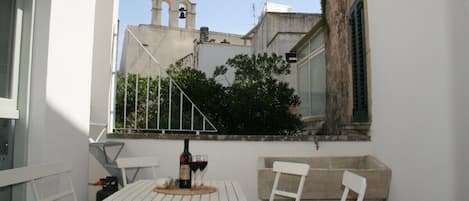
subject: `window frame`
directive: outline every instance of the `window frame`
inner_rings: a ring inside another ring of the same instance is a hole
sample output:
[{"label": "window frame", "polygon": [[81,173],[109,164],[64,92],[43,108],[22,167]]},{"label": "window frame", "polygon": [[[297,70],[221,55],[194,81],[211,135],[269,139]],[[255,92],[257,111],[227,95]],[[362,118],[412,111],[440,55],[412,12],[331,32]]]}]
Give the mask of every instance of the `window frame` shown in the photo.
[{"label": "window frame", "polygon": [[15,16],[14,35],[12,53],[12,61],[11,65],[12,69],[10,92],[10,98],[0,97],[0,118],[9,119],[19,119],[19,113],[17,99],[18,101],[19,76],[21,43],[22,42],[21,38],[22,34],[23,18],[23,11],[20,6],[21,3],[20,0],[15,0]]},{"label": "window frame", "polygon": [[[311,70],[310,61],[314,58],[322,53],[325,53],[325,45],[324,40],[323,38],[323,43],[320,45],[315,49],[311,49],[311,44],[313,40],[314,42],[314,38],[321,34],[324,34],[324,27],[322,27],[317,30],[308,38],[308,42],[299,48],[297,48],[301,51],[302,51],[307,48],[308,52],[305,56],[298,60],[297,64],[298,72],[300,72],[300,68],[308,68],[308,78],[310,82],[311,80]],[[305,121],[309,119],[321,118],[324,117],[325,113],[324,111],[324,114],[318,115],[306,115],[301,117],[301,121]],[[298,91],[300,87],[300,75],[301,74],[297,73],[297,81]],[[303,67],[300,67],[304,65],[304,64],[308,64]],[[308,87],[311,88],[310,84]]]}]

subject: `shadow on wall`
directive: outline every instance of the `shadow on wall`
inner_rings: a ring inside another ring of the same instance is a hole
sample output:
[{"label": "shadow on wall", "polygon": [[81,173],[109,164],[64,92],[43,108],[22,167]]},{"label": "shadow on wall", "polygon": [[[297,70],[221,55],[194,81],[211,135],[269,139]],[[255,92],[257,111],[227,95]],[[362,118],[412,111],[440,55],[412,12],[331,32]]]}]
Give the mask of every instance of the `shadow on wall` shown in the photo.
[{"label": "shadow on wall", "polygon": [[[31,113],[36,115],[30,115],[30,132],[28,142],[28,165],[49,163],[58,162],[63,162],[70,163],[73,169],[72,174],[72,179],[78,200],[87,200],[88,157],[88,129],[83,127],[84,123],[89,124],[89,115],[86,111],[80,114],[72,114],[65,110],[59,111],[48,102],[45,110],[35,109],[44,106],[40,103],[31,103]],[[51,186],[43,189],[44,192],[57,190],[54,186]],[[33,195],[28,190],[28,198]],[[82,124],[81,129],[78,125]]]}]

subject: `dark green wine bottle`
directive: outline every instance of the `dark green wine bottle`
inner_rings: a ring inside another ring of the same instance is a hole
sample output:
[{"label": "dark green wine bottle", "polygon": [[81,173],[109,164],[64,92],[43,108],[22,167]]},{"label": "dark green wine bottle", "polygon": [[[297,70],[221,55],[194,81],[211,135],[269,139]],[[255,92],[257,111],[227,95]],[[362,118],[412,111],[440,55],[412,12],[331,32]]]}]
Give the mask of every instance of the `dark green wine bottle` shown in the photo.
[{"label": "dark green wine bottle", "polygon": [[192,156],[190,152],[189,151],[189,139],[185,139],[184,142],[184,150],[181,154],[180,157],[179,182],[179,187],[182,188],[191,188],[191,175],[190,164],[192,161]]}]

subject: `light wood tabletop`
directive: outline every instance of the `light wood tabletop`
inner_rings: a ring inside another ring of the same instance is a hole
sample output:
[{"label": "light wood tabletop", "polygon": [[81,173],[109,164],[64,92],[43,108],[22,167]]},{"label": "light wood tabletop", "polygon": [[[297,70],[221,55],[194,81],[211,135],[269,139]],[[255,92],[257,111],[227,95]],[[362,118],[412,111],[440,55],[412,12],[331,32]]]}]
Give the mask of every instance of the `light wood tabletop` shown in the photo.
[{"label": "light wood tabletop", "polygon": [[217,192],[209,194],[201,195],[170,195],[154,192],[153,189],[155,188],[156,184],[155,180],[140,180],[128,185],[104,200],[105,201],[247,201],[244,193],[241,187],[238,182],[234,181],[215,181],[203,182],[207,185],[217,187]]}]

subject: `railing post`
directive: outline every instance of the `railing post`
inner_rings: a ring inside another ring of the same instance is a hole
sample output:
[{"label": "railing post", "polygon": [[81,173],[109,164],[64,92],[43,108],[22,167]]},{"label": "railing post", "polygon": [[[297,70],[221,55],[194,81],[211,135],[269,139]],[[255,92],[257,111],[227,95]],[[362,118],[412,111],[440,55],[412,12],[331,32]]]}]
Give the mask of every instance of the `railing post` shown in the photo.
[{"label": "railing post", "polygon": [[147,75],[147,86],[146,101],[146,119],[145,117],[146,121],[146,129],[148,129],[148,116],[149,104],[148,106],[149,101],[149,97],[150,83],[150,77],[151,76]]},{"label": "railing post", "polygon": [[205,131],[205,122],[206,118],[204,116],[203,119],[203,129],[201,130]]},{"label": "railing post", "polygon": [[123,125],[125,125],[122,127],[126,128],[127,118],[126,120],[127,115],[127,111],[126,107],[127,103],[127,96],[128,80],[128,74],[129,73],[125,72],[125,84],[124,89],[125,87],[124,92],[124,121]]},{"label": "railing post", "polygon": [[157,130],[161,129],[160,128],[160,110],[161,96],[160,98],[161,94],[161,71],[159,68],[158,79],[158,98],[157,102],[158,106],[157,111]]},{"label": "railing post", "polygon": [[194,104],[192,104],[191,111],[191,130],[194,130]]},{"label": "railing post", "polygon": [[169,104],[168,108],[169,106],[168,111],[168,129],[171,129],[171,112],[172,96],[172,79],[169,79],[169,95],[168,99],[169,103],[168,106]]},{"label": "railing post", "polygon": [[182,130],[183,124],[183,93],[184,92],[180,91],[180,130]]},{"label": "railing post", "polygon": [[[168,95],[168,112],[167,116],[168,122],[168,129],[162,129],[160,123],[162,113],[161,108],[162,99],[161,95],[162,86],[161,82],[162,72],[162,68],[159,62],[135,35],[130,29],[126,29],[130,37],[134,39],[139,47],[144,50],[144,53],[149,56],[149,64],[150,68],[153,61],[157,64],[158,72],[158,84],[157,88],[158,92],[156,125],[156,129],[163,133],[167,130],[178,130],[182,131],[186,129],[184,129],[184,97],[188,100],[191,105],[191,124],[190,126],[192,131],[194,131],[195,117],[195,111],[202,116],[202,130],[206,132],[206,125],[207,123],[213,128],[209,131],[216,131],[215,127],[193,102],[182,90],[177,83],[173,81],[170,75],[168,77],[169,86]],[[177,129],[177,125],[174,129],[172,127],[172,95],[173,85],[175,85],[175,89],[179,91],[180,95],[179,122],[179,129]],[[147,80],[145,110],[145,129],[149,130],[149,118],[150,90],[151,82],[150,74],[147,74]],[[139,125],[138,118],[138,111],[139,107],[138,103],[139,99],[139,75],[137,72],[136,76],[135,91],[135,108],[134,115],[135,113],[134,122],[135,122],[134,129],[138,129]],[[128,74],[126,71],[126,78],[124,99],[124,128],[127,128],[127,108],[128,78]],[[197,131],[201,131],[200,127],[197,127]]]},{"label": "railing post", "polygon": [[138,119],[138,89],[139,79],[139,75],[137,72],[136,76],[135,93],[135,109],[134,113],[135,115],[134,122],[135,120],[134,125],[134,129],[137,129]]}]

